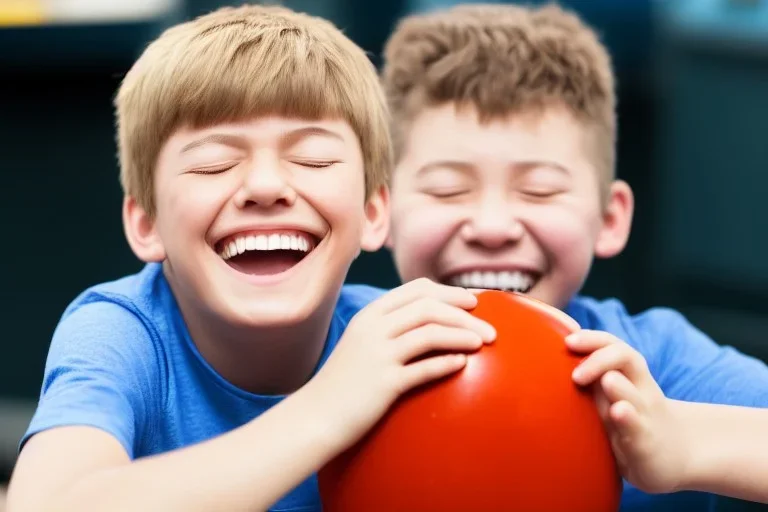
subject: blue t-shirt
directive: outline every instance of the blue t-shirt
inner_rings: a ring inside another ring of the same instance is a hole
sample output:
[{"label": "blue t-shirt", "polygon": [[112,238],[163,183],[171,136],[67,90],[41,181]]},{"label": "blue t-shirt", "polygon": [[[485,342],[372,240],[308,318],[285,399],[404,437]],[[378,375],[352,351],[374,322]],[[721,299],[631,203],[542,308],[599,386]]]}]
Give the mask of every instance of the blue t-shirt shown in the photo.
[{"label": "blue t-shirt", "polygon": [[[87,289],[69,305],[54,333],[47,360],[39,405],[22,442],[42,430],[68,425],[86,425],[102,429],[116,438],[133,459],[169,451],[203,441],[241,426],[260,415],[284,397],[278,396],[258,396],[235,387],[218,374],[200,354],[190,337],[171,290],[159,264],[149,264],[140,273]],[[322,364],[335,346],[351,318],[361,309],[385,291],[362,285],[348,285],[343,287],[334,313],[321,359]],[[273,506],[270,511],[317,512],[321,509],[314,475]]]},{"label": "blue t-shirt", "polygon": [[[66,310],[54,334],[47,361],[39,406],[22,443],[37,432],[57,426],[86,425],[100,428],[114,436],[134,459],[187,446],[229,431],[251,421],[283,398],[276,396],[257,396],[230,385],[203,359],[190,338],[168,284],[158,264],[148,264],[140,273],[86,290]],[[649,367],[667,396],[687,400],[768,407],[768,368],[763,363],[719,346],[686,322],[682,316],[669,310],[657,309],[632,317],[617,300],[599,301],[578,297],[565,310],[584,328],[608,331],[632,345],[647,358]],[[682,493],[666,496],[649,496],[626,485],[622,511],[648,510],[663,511],[674,508],[693,511],[710,510],[711,496],[698,493]],[[345,285],[340,296],[320,364],[326,360],[353,315],[385,291],[362,285]],[[310,478],[277,503],[271,511],[319,512],[320,506],[315,477]]]}]

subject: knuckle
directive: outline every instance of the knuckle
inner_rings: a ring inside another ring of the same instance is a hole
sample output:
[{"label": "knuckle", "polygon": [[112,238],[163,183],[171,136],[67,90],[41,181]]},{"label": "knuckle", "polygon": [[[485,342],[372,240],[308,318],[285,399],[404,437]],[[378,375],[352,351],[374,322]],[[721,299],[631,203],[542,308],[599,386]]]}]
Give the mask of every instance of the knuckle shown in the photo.
[{"label": "knuckle", "polygon": [[631,348],[628,348],[628,353],[629,351],[628,357],[631,364],[638,369],[642,369],[647,368],[647,362],[645,358],[637,351]]},{"label": "knuckle", "polygon": [[435,301],[431,299],[427,298],[420,298],[413,305],[415,313],[422,317],[430,317],[434,316],[437,309],[437,305]]},{"label": "knuckle", "polygon": [[424,353],[436,346],[436,337],[425,328],[423,328],[416,334],[411,342],[409,352],[413,352]]},{"label": "knuckle", "polygon": [[614,344],[609,346],[605,351],[606,355],[610,355],[610,358],[621,364],[622,364],[631,360],[631,353],[624,347],[618,344]]},{"label": "knuckle", "polygon": [[611,387],[616,384],[616,380],[618,376],[616,370],[610,370],[604,374],[601,378],[601,384],[606,387]]},{"label": "knuckle", "polygon": [[421,277],[412,281],[412,286],[417,290],[425,292],[432,288],[435,285],[432,281],[425,277]]},{"label": "knuckle", "polygon": [[403,367],[399,373],[396,382],[394,383],[397,395],[403,395],[427,380],[425,377],[425,369],[423,365],[420,365],[414,368],[407,368]]},{"label": "knuckle", "polygon": [[433,323],[429,323],[422,327],[421,330],[422,338],[425,340],[434,340],[440,337],[444,337],[444,329],[440,326]]},{"label": "knuckle", "polygon": [[400,371],[389,370],[391,371],[384,372],[384,385],[387,390],[392,393],[398,395],[404,392],[406,387],[404,377]]}]

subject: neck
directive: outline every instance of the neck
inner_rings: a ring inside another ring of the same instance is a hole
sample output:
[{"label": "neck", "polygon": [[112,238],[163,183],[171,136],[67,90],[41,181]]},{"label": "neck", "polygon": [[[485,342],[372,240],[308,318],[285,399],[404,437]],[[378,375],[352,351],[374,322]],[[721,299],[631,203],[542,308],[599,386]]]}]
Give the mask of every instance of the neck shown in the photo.
[{"label": "neck", "polygon": [[320,321],[311,318],[302,324],[288,327],[255,329],[226,326],[211,317],[189,315],[185,320],[191,337],[201,354],[222,377],[239,388],[255,394],[270,395],[284,395],[297,390],[306,383],[317,366],[325,345],[332,315]]},{"label": "neck", "polygon": [[203,357],[224,379],[242,390],[261,395],[284,395],[294,392],[307,382],[317,367],[327,339],[335,304],[316,312],[302,323],[288,326],[257,328],[231,325],[209,311],[203,311],[176,295],[180,310],[192,340]]}]

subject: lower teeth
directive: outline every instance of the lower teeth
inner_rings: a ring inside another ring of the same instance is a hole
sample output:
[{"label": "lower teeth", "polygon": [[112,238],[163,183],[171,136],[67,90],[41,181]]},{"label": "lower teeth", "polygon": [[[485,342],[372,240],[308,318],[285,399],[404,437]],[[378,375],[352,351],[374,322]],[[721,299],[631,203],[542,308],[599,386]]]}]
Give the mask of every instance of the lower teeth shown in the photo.
[{"label": "lower teeth", "polygon": [[506,292],[510,292],[527,293],[530,289],[530,287],[526,288],[502,287],[494,288],[488,288],[490,289],[494,289]]},{"label": "lower teeth", "polygon": [[504,283],[504,280],[492,280],[489,282],[488,280],[468,279],[465,277],[459,277],[450,280],[450,285],[459,286],[467,288],[500,290],[502,291],[526,293],[532,289],[534,283],[520,283],[520,279],[516,284]]}]

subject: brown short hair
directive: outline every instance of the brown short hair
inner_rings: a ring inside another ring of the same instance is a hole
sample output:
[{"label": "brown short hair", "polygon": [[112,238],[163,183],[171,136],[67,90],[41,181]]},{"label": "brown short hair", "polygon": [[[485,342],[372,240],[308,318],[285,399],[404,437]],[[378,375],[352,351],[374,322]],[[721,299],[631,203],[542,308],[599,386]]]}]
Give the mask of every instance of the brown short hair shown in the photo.
[{"label": "brown short hair", "polygon": [[269,114],[310,118],[340,118],[350,123],[360,141],[365,168],[367,194],[387,181],[392,162],[388,109],[375,68],[364,52],[328,21],[275,6],[248,5],[236,8],[224,8],[168,29],[148,47],[124,78],[115,101],[117,119],[121,183],[126,194],[132,196],[152,215],[155,209],[153,178],[156,161],[162,146],[173,131],[182,126],[197,128]]},{"label": "brown short hair", "polygon": [[395,145],[400,153],[409,122],[423,108],[452,102],[461,106],[470,105],[478,111],[481,122],[554,104],[564,105],[581,121],[593,128],[596,165],[608,184],[614,178],[616,123],[614,81],[610,56],[593,31],[576,16],[554,5],[533,8],[511,5],[478,4],[457,6],[443,11],[409,16],[401,21],[385,46],[382,79],[393,116]]}]

